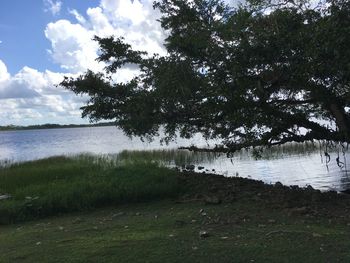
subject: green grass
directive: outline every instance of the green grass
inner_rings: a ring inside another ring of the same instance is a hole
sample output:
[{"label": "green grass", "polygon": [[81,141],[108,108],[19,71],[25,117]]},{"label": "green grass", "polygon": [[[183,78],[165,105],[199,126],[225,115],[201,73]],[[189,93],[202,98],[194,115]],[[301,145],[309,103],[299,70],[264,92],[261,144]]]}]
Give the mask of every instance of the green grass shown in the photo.
[{"label": "green grass", "polygon": [[56,157],[30,162],[16,164],[0,169],[0,193],[12,195],[11,199],[0,201],[0,223],[9,223],[52,215],[67,212],[83,210],[114,204],[129,202],[135,202],[170,197],[175,195],[180,191],[175,172],[150,162],[134,162],[112,163],[105,158],[86,155],[72,157]]},{"label": "green grass", "polygon": [[[287,212],[245,200],[237,200],[237,202],[227,205],[207,206],[199,202],[180,204],[169,201],[160,201],[110,207],[87,213],[76,213],[18,225],[0,226],[0,262],[147,262],[318,262],[349,262],[350,231],[346,224],[336,221],[329,222],[328,219],[313,219],[305,216],[289,217]],[[209,238],[200,238],[199,233],[202,229],[209,232]],[[205,214],[199,212],[203,209]]]}]

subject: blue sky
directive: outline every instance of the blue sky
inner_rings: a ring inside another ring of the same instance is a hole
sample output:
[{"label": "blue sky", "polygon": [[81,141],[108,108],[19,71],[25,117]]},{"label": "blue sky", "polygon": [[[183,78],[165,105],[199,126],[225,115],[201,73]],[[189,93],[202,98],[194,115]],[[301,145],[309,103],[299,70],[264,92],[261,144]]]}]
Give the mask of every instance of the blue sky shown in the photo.
[{"label": "blue sky", "polygon": [[6,65],[9,73],[14,74],[20,70],[24,66],[28,66],[42,71],[47,69],[57,71],[61,68],[53,62],[47,51],[50,47],[50,42],[45,36],[44,31],[48,23],[56,20],[63,19],[72,20],[72,16],[68,10],[76,9],[79,12],[84,13],[90,6],[98,6],[99,1],[95,0],[88,0],[60,1],[61,7],[59,13],[53,13],[50,10],[50,2],[39,0],[1,0],[0,17],[0,41],[3,41],[0,45],[0,59],[6,61]]},{"label": "blue sky", "polygon": [[[73,94],[55,86],[62,80],[63,76],[76,76],[90,69],[94,71],[100,71],[105,66],[96,62],[98,47],[96,43],[91,40],[94,35],[105,36],[124,36],[129,43],[136,49],[145,50],[151,53],[164,53],[163,42],[165,35],[156,19],[159,18],[159,13],[152,8],[152,0],[27,0],[2,0],[0,4],[0,125],[24,125],[50,123],[85,123],[89,120],[82,120],[80,116],[80,108],[87,99]],[[136,73],[130,69],[124,69],[116,76],[116,80],[125,81]]]}]

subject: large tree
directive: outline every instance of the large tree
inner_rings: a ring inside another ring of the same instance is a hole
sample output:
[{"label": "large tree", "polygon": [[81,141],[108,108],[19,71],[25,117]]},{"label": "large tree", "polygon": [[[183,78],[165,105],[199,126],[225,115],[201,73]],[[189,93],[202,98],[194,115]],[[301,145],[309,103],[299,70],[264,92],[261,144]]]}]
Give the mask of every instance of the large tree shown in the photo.
[{"label": "large tree", "polygon": [[[100,54],[98,60],[106,64],[105,72],[97,73],[90,71],[77,78],[65,78],[61,85],[78,94],[88,94],[91,98],[83,108],[83,116],[88,116],[91,120],[112,119],[127,135],[153,137],[162,128],[167,140],[177,136],[190,137],[198,131],[208,138],[219,139],[223,143],[214,150],[230,152],[243,147],[265,145],[276,145],[294,141],[329,140],[339,142],[350,142],[350,116],[348,108],[350,101],[350,0],[328,0],[317,3],[305,0],[252,0],[235,8],[229,7],[219,0],[163,0],[154,3],[154,7],[160,9],[162,16],[160,21],[167,34],[165,44],[167,56],[149,55],[145,52],[136,51],[121,38],[94,38],[100,44]],[[118,83],[113,76],[120,68],[132,64],[139,65],[140,74],[127,83]]]}]

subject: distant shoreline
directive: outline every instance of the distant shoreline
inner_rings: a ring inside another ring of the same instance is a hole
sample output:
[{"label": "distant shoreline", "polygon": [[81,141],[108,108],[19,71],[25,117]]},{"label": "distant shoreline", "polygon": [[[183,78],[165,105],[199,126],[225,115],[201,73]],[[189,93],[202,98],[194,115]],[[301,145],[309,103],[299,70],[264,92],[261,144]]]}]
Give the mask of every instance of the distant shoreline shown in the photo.
[{"label": "distant shoreline", "polygon": [[4,126],[0,126],[0,131],[9,131],[26,130],[45,129],[53,129],[74,128],[93,127],[111,126],[115,126],[115,122],[102,122],[104,123],[88,124],[69,124],[65,125],[55,124],[46,124],[38,125],[20,126],[12,125]]}]

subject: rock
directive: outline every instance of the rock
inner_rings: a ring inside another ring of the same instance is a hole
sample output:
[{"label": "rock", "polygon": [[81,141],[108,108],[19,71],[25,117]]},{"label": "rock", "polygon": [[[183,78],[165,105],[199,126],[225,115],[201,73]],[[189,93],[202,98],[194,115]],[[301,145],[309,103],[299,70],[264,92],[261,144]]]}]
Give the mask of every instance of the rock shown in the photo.
[{"label": "rock", "polygon": [[192,171],[195,169],[195,165],[186,165],[186,169]]},{"label": "rock", "polygon": [[309,184],[306,188],[307,191],[314,191],[314,188],[310,185]]},{"label": "rock", "polygon": [[176,220],[175,223],[176,226],[183,226],[187,223],[185,221],[181,220]]},{"label": "rock", "polygon": [[74,219],[72,222],[73,224],[77,224],[82,222],[83,220],[82,219],[78,217],[79,218]]},{"label": "rock", "polygon": [[220,239],[225,240],[229,239],[228,238],[227,236],[222,236],[224,237],[220,237]]},{"label": "rock", "polygon": [[7,194],[3,194],[5,195],[0,195],[0,200],[4,200],[12,198],[11,197],[11,195]]},{"label": "rock", "polygon": [[221,200],[216,196],[206,196],[205,199],[205,204],[220,204],[221,202]]},{"label": "rock", "polygon": [[310,210],[306,207],[295,207],[297,208],[293,208],[289,210],[289,215],[304,215],[308,213],[309,211]]},{"label": "rock", "polygon": [[322,196],[320,191],[318,190],[314,190],[312,195],[311,198],[312,202],[319,202],[321,200]]},{"label": "rock", "polygon": [[41,245],[41,242],[40,241],[35,244],[37,245]]},{"label": "rock", "polygon": [[[346,190],[339,191],[342,193],[346,194],[350,194],[350,189],[346,189]],[[0,198],[0,200],[1,200],[1,199]]]},{"label": "rock", "polygon": [[322,235],[317,233],[313,233],[312,236],[315,237],[322,237]]},{"label": "rock", "polygon": [[282,183],[278,181],[278,182],[275,183],[274,186],[279,188],[283,187],[283,184]]},{"label": "rock", "polygon": [[198,166],[198,170],[202,170],[206,168],[202,166]]},{"label": "rock", "polygon": [[201,238],[205,238],[209,237],[209,233],[206,231],[201,230],[200,232],[199,230],[199,237]]},{"label": "rock", "polygon": [[211,186],[209,190],[211,193],[215,193],[218,192],[219,188],[215,185]]},{"label": "rock", "polygon": [[140,216],[142,214],[138,212],[134,214],[137,216]]},{"label": "rock", "polygon": [[120,213],[116,213],[112,215],[112,218],[125,215],[125,213],[123,212],[118,212]]},{"label": "rock", "polygon": [[199,200],[203,198],[203,195],[201,194],[195,194],[194,196],[194,200],[195,199]]}]

